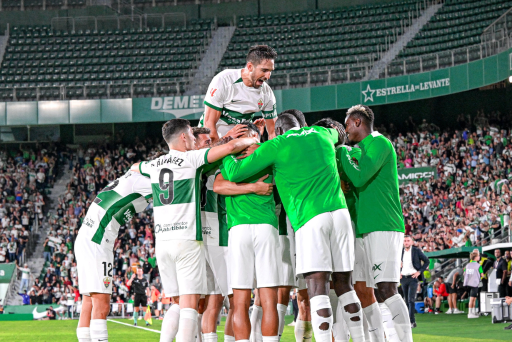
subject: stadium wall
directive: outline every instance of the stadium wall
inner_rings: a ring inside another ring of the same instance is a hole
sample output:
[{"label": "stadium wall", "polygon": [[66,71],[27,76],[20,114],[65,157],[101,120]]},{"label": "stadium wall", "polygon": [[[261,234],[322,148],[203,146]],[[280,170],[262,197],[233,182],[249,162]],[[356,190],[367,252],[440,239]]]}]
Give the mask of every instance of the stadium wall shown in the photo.
[{"label": "stadium wall", "polygon": [[[329,111],[348,108],[356,104],[379,105],[425,99],[462,92],[493,84],[506,79],[512,74],[512,48],[497,55],[463,65],[422,73],[376,80],[307,88],[299,88],[275,90],[278,112],[292,107],[307,113]],[[143,122],[165,121],[177,117],[195,120],[201,116],[204,110],[203,95],[188,96],[118,99],[13,102],[0,103],[0,125],[14,126],[19,125],[42,125]]]}]

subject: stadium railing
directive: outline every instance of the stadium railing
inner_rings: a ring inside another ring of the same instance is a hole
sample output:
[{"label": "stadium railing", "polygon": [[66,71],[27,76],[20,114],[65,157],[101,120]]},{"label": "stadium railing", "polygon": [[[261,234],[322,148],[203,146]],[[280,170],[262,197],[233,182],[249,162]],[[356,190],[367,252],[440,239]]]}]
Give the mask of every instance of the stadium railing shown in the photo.
[{"label": "stadium railing", "polygon": [[491,25],[484,30],[481,36],[481,42],[490,42],[498,40],[508,36],[512,33],[512,7],[510,9],[493,22]]}]

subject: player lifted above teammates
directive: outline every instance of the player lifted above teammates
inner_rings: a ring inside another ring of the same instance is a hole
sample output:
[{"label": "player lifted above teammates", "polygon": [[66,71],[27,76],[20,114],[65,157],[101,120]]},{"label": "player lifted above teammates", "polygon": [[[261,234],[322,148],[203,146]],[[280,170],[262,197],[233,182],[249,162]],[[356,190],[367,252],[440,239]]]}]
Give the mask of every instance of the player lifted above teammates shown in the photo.
[{"label": "player lifted above teammates", "polygon": [[77,336],[80,342],[103,340],[108,341],[107,323],[106,319],[110,309],[110,302],[112,291],[113,248],[120,227],[130,221],[135,214],[144,211],[148,205],[148,201],[152,197],[150,180],[135,172],[129,171],[123,176],[111,183],[100,192],[89,208],[86,216],[77,236],[74,249],[76,257],[80,293],[83,295],[83,305],[77,330]]},{"label": "player lifted above teammates", "polygon": [[339,304],[343,309],[343,316],[349,327],[354,342],[364,341],[361,305],[352,287],[350,279],[354,261],[353,248],[354,241],[349,215],[341,189],[335,158],[334,144],[338,143],[339,137],[337,130],[320,127],[301,127],[293,115],[283,114],[276,121],[276,138],[266,142],[247,158],[225,166],[226,176],[231,181],[240,181],[260,171],[269,166],[273,167],[276,184],[286,212],[296,233],[297,274],[303,274],[307,282],[311,305],[313,332],[317,341],[324,342],[331,341],[331,330],[333,322],[333,315],[329,298],[329,277],[332,273],[336,293],[339,297]]},{"label": "player lifted above teammates", "polygon": [[[208,149],[195,150],[195,139],[188,120],[174,118],[163,125],[162,134],[169,147],[169,153],[152,161],[134,164],[131,170],[139,170],[142,175],[150,177],[154,201],[154,210],[156,253],[165,293],[179,302],[180,308],[178,339],[182,342],[194,342],[196,334],[198,313],[197,309],[200,296],[206,293],[206,269],[200,211],[200,180],[203,166],[218,160],[232,153],[237,153],[257,141],[253,138],[238,139],[225,144]],[[172,337],[164,325],[162,328],[161,341],[172,341]]]},{"label": "player lifted above teammates", "polygon": [[210,136],[214,143],[236,125],[245,120],[252,120],[254,114],[261,111],[266,124],[270,140],[275,136],[274,125],[276,118],[276,101],[272,90],[266,82],[270,79],[271,74],[274,69],[274,61],[277,56],[275,50],[266,45],[258,45],[250,48],[246,60],[246,66],[242,69],[228,69],[221,72],[214,77],[210,84],[204,100],[205,112],[199,123],[200,126],[208,127],[211,131]]},{"label": "player lifted above teammates", "polygon": [[[351,144],[357,144],[362,151],[357,165],[352,159],[347,147],[342,147],[339,156],[339,165],[340,169],[357,189],[358,196],[356,234],[362,237],[362,247],[364,251],[366,274],[359,275],[357,280],[365,279],[367,287],[377,287],[378,298],[382,298],[391,311],[397,332],[401,341],[412,341],[412,334],[408,311],[405,303],[398,293],[397,286],[400,280],[401,253],[404,235],[404,224],[400,202],[397,171],[396,153],[390,141],[379,133],[373,130],[374,114],[369,107],[362,105],[357,105],[348,110],[345,122],[347,135]],[[372,303],[374,300],[372,291],[364,291],[371,298],[364,298],[363,302]]]}]

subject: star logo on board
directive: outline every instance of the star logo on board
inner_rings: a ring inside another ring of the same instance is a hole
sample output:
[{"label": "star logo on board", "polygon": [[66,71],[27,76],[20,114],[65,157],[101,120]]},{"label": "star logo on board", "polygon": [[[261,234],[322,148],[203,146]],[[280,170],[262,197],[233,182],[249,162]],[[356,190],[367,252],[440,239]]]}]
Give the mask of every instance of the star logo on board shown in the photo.
[{"label": "star logo on board", "polygon": [[362,91],[362,93],[365,97],[364,102],[367,102],[369,100],[373,102],[373,95],[375,91],[371,89],[369,83],[365,91]]}]

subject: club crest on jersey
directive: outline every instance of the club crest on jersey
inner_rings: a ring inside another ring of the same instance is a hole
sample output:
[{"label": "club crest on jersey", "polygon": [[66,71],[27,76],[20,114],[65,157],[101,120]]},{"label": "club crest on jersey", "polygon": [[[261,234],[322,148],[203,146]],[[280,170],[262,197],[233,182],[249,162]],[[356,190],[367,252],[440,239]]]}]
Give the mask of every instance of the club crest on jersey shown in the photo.
[{"label": "club crest on jersey", "polygon": [[110,286],[111,282],[111,278],[109,277],[105,277],[103,280],[103,282],[105,286],[105,288],[108,288]]},{"label": "club crest on jersey", "polygon": [[263,104],[263,100],[260,98],[258,101],[258,106],[261,111]]}]

